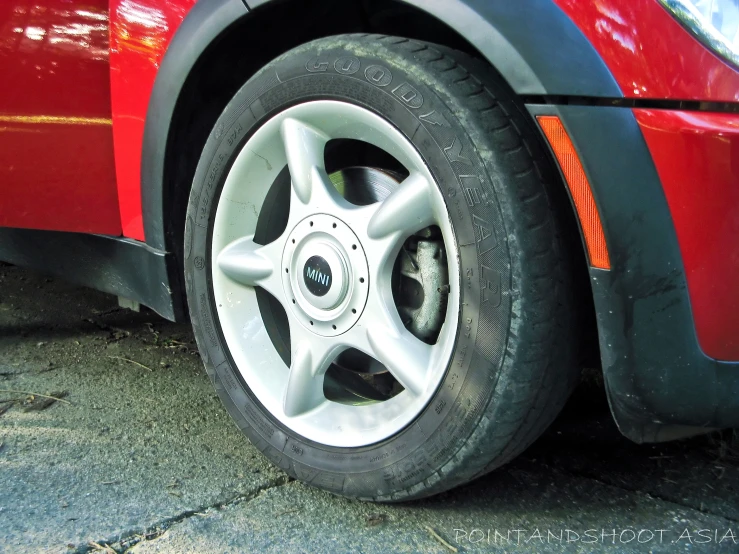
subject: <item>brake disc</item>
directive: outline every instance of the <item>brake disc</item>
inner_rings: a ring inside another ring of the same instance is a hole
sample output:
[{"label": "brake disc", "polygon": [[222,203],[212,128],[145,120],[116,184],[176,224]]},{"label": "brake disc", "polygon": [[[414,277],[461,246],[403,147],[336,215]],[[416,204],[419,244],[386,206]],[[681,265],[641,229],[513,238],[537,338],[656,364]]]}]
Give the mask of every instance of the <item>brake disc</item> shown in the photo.
[{"label": "brake disc", "polygon": [[[405,241],[394,270],[394,296],[399,314],[409,331],[425,342],[433,343],[438,335],[446,308],[445,288],[448,282],[446,258],[440,234],[435,229],[427,229]],[[358,351],[349,350],[340,355],[326,374],[325,393],[334,400],[354,404],[384,400],[401,390],[380,363]],[[333,172],[329,176],[333,184],[343,197],[357,205],[367,205],[384,200],[398,187],[403,176],[391,171],[362,166],[356,166]]]},{"label": "brake disc", "polygon": [[[446,309],[448,286],[448,267],[442,238],[437,228],[427,228],[406,240],[395,268],[396,274],[394,295],[399,314],[407,329],[421,340],[430,344],[434,343],[440,331]],[[397,188],[402,177],[390,171],[361,166],[347,168],[330,174],[330,178],[336,188],[346,199],[355,204],[364,205],[382,201]]]}]

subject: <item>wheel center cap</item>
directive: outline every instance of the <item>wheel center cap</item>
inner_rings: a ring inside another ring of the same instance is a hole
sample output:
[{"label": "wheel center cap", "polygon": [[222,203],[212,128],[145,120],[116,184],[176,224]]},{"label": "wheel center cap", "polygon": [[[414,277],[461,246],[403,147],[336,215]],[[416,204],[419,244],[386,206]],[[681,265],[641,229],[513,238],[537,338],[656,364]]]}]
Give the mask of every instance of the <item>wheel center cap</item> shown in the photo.
[{"label": "wheel center cap", "polygon": [[315,214],[298,222],[288,236],[282,258],[283,269],[282,274],[284,289],[289,299],[287,306],[305,327],[315,333],[324,336],[335,336],[345,332],[354,325],[362,313],[367,299],[369,284],[369,269],[362,245],[350,227],[338,218],[327,214]]},{"label": "wheel center cap", "polygon": [[313,306],[322,310],[330,310],[342,302],[346,294],[350,270],[344,257],[337,246],[327,237],[317,234],[316,238],[308,237],[306,241],[298,247],[295,253],[297,259],[296,268],[302,273],[297,278],[298,285],[305,299]]}]

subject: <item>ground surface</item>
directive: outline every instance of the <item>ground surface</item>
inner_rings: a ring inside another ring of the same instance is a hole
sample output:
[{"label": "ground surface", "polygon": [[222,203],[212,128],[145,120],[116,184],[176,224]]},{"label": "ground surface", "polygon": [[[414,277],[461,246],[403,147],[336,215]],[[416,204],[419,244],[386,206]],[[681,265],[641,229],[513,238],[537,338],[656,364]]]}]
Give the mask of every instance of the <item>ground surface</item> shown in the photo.
[{"label": "ground surface", "polygon": [[[148,553],[213,552],[486,552],[739,552],[739,463],[728,432],[664,445],[637,446],[620,437],[612,422],[601,390],[591,382],[583,384],[555,425],[516,462],[465,487],[425,501],[404,505],[371,505],[338,498],[295,482],[270,466],[233,425],[207,380],[187,325],[170,324],[149,311],[138,313],[118,309],[114,298],[10,266],[0,265],[0,553],[96,551]],[[56,402],[37,394],[63,398]]]}]

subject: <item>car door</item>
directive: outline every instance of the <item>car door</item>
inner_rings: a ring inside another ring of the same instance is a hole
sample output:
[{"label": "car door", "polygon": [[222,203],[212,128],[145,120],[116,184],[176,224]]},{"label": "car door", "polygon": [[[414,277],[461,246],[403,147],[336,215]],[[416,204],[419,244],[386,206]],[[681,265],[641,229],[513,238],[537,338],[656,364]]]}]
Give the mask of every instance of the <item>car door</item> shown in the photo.
[{"label": "car door", "polygon": [[0,12],[0,226],[120,235],[121,229],[114,161],[110,95],[108,0],[1,0]]}]

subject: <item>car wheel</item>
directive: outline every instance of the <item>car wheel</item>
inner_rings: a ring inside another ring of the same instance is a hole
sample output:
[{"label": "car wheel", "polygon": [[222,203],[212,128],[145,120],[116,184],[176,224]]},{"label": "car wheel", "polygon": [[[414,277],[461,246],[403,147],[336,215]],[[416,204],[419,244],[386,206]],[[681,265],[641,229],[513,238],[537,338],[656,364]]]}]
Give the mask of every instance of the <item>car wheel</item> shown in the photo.
[{"label": "car wheel", "polygon": [[412,499],[435,494],[494,469],[518,454],[540,434],[560,410],[577,377],[572,287],[561,227],[553,203],[547,164],[537,137],[510,92],[491,68],[457,51],[401,38],[372,35],[349,35],[322,39],[296,48],[264,67],[239,90],[218,120],[204,148],[193,182],[186,223],[185,268],[189,307],[199,349],[215,388],[239,427],[272,462],[296,478],[341,495],[379,501]]}]

